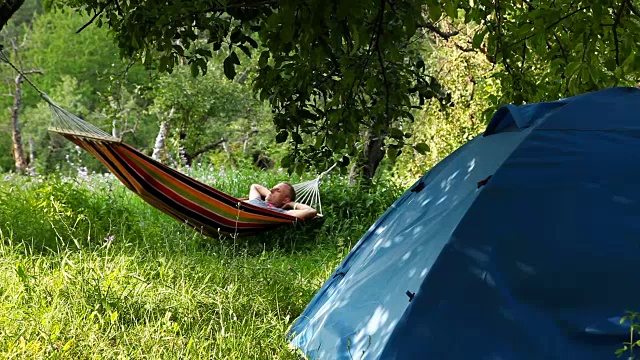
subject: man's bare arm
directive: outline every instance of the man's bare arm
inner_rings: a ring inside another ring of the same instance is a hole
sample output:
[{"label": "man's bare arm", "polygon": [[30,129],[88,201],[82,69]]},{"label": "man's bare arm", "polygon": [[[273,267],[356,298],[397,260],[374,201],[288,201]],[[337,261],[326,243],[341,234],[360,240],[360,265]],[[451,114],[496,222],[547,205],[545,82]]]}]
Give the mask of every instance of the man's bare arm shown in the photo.
[{"label": "man's bare arm", "polygon": [[291,202],[287,204],[282,208],[289,210],[286,213],[301,219],[306,220],[313,218],[317,215],[317,211],[313,208],[307,205],[301,203]]},{"label": "man's bare arm", "polygon": [[306,220],[314,218],[317,214],[317,211],[314,209],[307,209],[303,210],[288,210],[286,214],[291,215],[301,219]]},{"label": "man's bare arm", "polygon": [[251,200],[256,199],[260,199],[267,196],[270,192],[270,190],[263,186],[259,184],[253,184],[250,186],[249,199]]}]

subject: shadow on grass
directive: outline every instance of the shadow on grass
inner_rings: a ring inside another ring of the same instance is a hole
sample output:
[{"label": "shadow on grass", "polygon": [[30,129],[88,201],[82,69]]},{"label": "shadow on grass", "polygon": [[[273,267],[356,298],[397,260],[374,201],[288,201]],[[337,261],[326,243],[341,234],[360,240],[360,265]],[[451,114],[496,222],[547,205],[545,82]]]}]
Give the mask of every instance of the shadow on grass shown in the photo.
[{"label": "shadow on grass", "polygon": [[227,248],[231,245],[238,250],[247,255],[258,255],[265,251],[281,250],[285,252],[299,251],[310,251],[315,248],[317,244],[325,239],[328,235],[327,230],[324,226],[327,219],[323,217],[300,223],[296,223],[280,227],[272,230],[257,234],[216,238],[201,236],[199,242],[205,248],[223,247]]}]

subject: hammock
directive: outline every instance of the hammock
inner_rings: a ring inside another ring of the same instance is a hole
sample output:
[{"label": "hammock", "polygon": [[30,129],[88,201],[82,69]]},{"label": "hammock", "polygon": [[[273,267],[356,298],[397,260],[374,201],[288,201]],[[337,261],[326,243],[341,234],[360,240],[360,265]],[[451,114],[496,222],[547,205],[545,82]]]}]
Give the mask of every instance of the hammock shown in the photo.
[{"label": "hammock", "polygon": [[[28,78],[24,77],[49,105],[53,115],[53,125],[48,130],[59,134],[80,147],[102,162],[126,187],[152,206],[207,236],[233,236],[258,233],[274,229],[278,227],[303,221],[290,215],[251,204],[220,191],[171,168],[140,152],[131,146],[123,143],[121,139],[113,136],[57,105],[44,93],[37,88]],[[318,187],[321,178],[336,166],[333,166],[312,180],[293,185],[297,195],[296,201],[316,208],[318,212],[317,218],[322,218],[322,209]],[[6,57],[2,56],[16,71],[20,72]]]}]

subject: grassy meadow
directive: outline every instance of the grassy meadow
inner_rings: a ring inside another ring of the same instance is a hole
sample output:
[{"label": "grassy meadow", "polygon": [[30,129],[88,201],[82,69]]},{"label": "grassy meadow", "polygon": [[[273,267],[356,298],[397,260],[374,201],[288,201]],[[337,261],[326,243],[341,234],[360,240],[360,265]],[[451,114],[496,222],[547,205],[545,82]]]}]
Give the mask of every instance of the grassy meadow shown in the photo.
[{"label": "grassy meadow", "polygon": [[[260,236],[232,239],[206,238],[147,205],[110,175],[83,175],[71,177],[18,177],[7,174],[0,182],[0,357],[16,359],[127,359],[146,358],[179,359],[296,359],[297,355],[289,348],[285,336],[288,328],[349,250],[400,193],[401,189],[381,184],[368,191],[349,186],[344,178],[338,175],[329,176],[321,185],[325,222],[320,229],[282,229]],[[231,170],[199,169],[189,174],[235,196],[246,196],[250,183],[257,182],[268,184],[291,179],[284,173]]]}]

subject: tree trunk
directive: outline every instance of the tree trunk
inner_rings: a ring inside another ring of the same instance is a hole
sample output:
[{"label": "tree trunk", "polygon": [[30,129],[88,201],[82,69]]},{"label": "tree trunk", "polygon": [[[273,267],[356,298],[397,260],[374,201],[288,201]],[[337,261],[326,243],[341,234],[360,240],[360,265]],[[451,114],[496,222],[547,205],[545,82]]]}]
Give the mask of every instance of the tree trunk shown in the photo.
[{"label": "tree trunk", "polygon": [[362,180],[363,184],[366,185],[371,184],[372,180],[376,173],[377,169],[385,154],[383,149],[384,143],[384,137],[376,134],[370,129],[367,132],[367,142],[365,146],[363,154],[356,159],[350,171],[349,179],[352,184],[358,180]]},{"label": "tree trunk", "polygon": [[173,166],[177,165],[174,159],[170,155],[167,150],[166,140],[168,136],[169,130],[169,122],[173,116],[176,108],[172,108],[169,113],[166,120],[161,122],[158,134],[156,138],[152,154],[152,158],[158,161],[163,162],[168,160]]},{"label": "tree trunk", "polygon": [[112,121],[112,136],[116,138],[118,138],[117,121],[114,116],[113,120]]},{"label": "tree trunk", "polygon": [[0,3],[0,30],[6,25],[9,20],[17,10],[21,7],[25,0],[5,0]]},{"label": "tree trunk", "polygon": [[232,167],[235,168],[236,166],[235,160],[228,146],[228,144],[226,140],[224,139],[222,139],[226,141],[223,141],[222,144],[223,148],[227,155],[230,161]]},{"label": "tree trunk", "polygon": [[34,167],[35,163],[36,154],[35,151],[35,141],[33,137],[30,137],[29,140],[29,165],[32,169]]},{"label": "tree trunk", "polygon": [[16,91],[14,97],[14,102],[11,113],[12,119],[12,147],[15,164],[16,172],[22,174],[26,172],[27,164],[22,145],[22,137],[19,125],[19,111],[21,103],[21,84],[23,80],[22,75],[18,75],[15,80]]},{"label": "tree trunk", "polygon": [[243,141],[243,147],[242,154],[243,156],[247,154],[246,153],[249,142],[251,135],[258,133],[258,129],[251,129],[245,136],[242,141]]},{"label": "tree trunk", "polygon": [[166,146],[166,139],[168,135],[168,121],[163,121],[160,125],[159,131],[157,136],[155,142],[152,155],[152,158],[161,162],[165,160],[167,155]]}]

